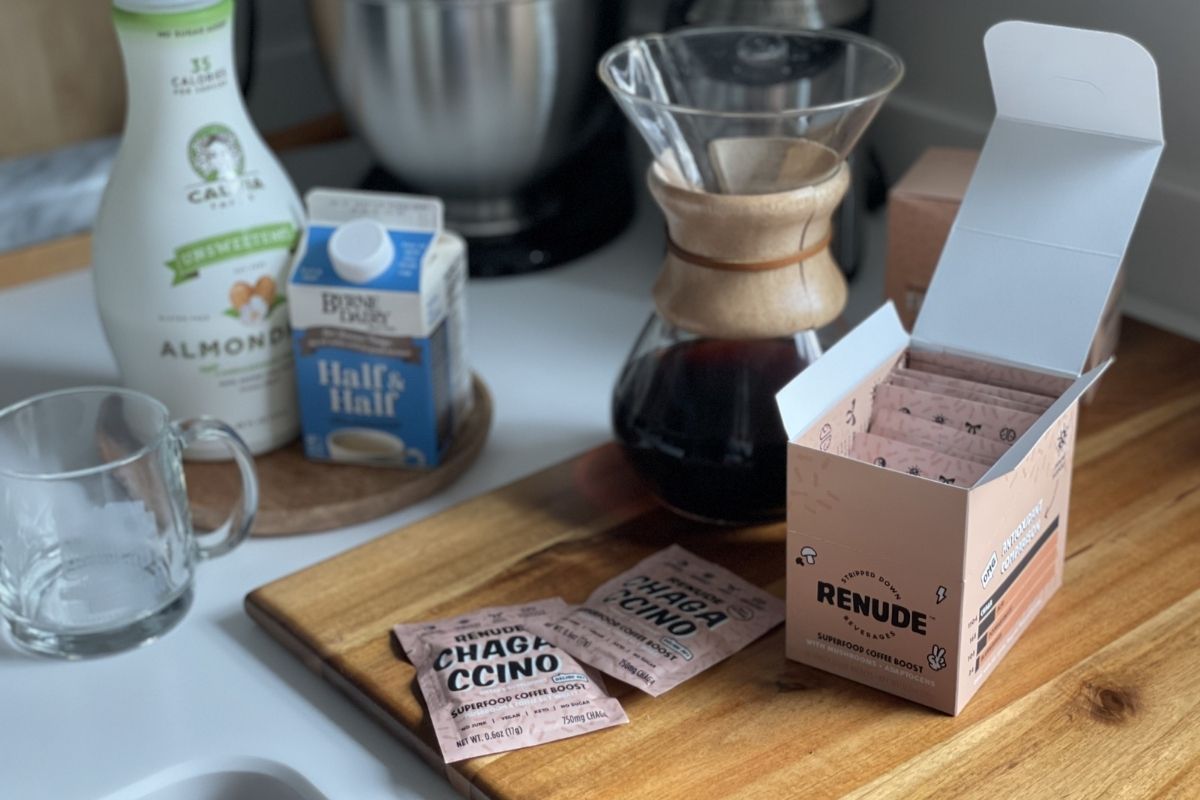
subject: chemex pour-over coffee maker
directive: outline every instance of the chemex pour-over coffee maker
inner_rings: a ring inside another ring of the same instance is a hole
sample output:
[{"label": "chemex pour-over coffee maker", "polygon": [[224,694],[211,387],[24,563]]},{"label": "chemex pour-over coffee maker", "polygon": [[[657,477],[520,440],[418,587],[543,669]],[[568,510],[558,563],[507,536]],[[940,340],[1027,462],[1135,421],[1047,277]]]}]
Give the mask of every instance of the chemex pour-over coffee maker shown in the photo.
[{"label": "chemex pour-over coffee maker", "polygon": [[666,217],[669,247],[653,294],[657,309],[634,346],[614,391],[613,419],[616,435],[634,466],[663,504],[686,516],[712,522],[745,524],[780,518],[785,510],[786,437],[773,400],[776,392],[821,353],[817,332],[842,314],[848,289],[830,252],[831,218],[849,184],[848,154],[904,71],[898,56],[870,39],[848,33],[732,27],[691,29],[630,39],[609,51],[600,61],[600,76],[655,155],[648,177],[650,191]]}]

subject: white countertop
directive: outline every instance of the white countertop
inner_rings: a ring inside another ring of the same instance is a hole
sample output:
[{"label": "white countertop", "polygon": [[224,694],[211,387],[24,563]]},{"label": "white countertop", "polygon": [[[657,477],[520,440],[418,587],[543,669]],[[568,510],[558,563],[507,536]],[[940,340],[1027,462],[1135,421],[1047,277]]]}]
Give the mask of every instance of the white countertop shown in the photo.
[{"label": "white countertop", "polygon": [[[528,276],[471,281],[469,289],[470,359],[494,393],[495,415],[491,436],[478,462],[449,490],[408,510],[362,525],[333,532],[249,541],[233,553],[198,566],[195,603],[185,619],[161,640],[136,651],[82,662],[64,662],[28,657],[0,639],[0,794],[5,800],[97,798],[119,790],[165,769],[190,761],[196,769],[225,758],[258,757],[289,765],[330,798],[457,798],[447,782],[256,626],[242,611],[242,598],[254,588],[608,440],[611,389],[617,372],[651,310],[650,291],[662,250],[661,217],[644,207],[632,227],[614,243],[570,265]],[[0,407],[25,396],[63,386],[117,382],[117,373],[94,307],[90,272],[82,272],[0,292]],[[875,220],[868,243],[868,268],[856,283],[849,319],[876,305],[881,294],[880,223]]]}]

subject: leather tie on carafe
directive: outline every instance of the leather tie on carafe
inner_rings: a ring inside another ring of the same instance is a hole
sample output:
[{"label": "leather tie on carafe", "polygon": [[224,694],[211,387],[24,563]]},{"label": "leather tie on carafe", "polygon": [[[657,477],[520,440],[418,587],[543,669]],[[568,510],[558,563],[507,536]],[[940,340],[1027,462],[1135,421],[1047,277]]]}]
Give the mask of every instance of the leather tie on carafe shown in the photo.
[{"label": "leather tie on carafe", "polygon": [[838,317],[845,305],[847,293],[846,281],[830,253],[831,218],[849,185],[849,168],[843,163],[824,181],[800,189],[764,194],[720,194],[687,189],[666,180],[662,168],[651,167],[648,178],[650,190],[666,217],[669,249],[652,294],[659,312],[669,323],[701,336],[729,339],[775,338],[825,326]]}]

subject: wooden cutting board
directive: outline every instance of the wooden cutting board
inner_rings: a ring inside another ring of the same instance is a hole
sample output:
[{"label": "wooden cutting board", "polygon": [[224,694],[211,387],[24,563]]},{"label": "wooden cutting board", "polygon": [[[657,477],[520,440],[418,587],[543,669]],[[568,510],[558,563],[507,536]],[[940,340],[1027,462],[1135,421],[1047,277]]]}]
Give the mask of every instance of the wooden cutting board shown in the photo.
[{"label": "wooden cutting board", "polygon": [[744,529],[707,528],[661,511],[642,491],[613,446],[602,447],[256,590],[246,598],[247,610],[265,629],[427,759],[460,790],[497,798],[644,798],[889,796],[982,797],[1200,796],[1200,669],[1200,431],[1200,345],[1133,322],[1127,323],[1117,364],[1105,379],[1096,403],[1084,410],[1077,452],[1065,584],[960,716],[952,718],[783,658],[783,628],[657,699],[610,680],[632,724],[543,746],[442,766],[410,666],[398,654],[388,631],[395,622],[435,619],[484,606],[554,596],[580,602],[599,582],[674,541],[782,595],[784,525]]}]

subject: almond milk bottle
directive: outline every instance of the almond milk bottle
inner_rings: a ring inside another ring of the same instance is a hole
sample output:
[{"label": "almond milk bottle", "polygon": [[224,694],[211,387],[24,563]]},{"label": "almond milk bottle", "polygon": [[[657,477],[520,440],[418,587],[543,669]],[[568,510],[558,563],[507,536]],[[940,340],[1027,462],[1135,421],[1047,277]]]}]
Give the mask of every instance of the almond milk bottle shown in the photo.
[{"label": "almond milk bottle", "polygon": [[[176,418],[210,414],[232,424],[256,454],[292,440],[298,428],[285,296],[286,272],[302,218],[301,205],[291,182],[252,125],[238,90],[232,52],[233,0],[115,0],[113,14],[123,54],[129,92],[124,137],[101,205],[93,241],[96,292],[101,319],[125,384],[163,400]],[[201,450],[188,456],[219,455]]]}]

